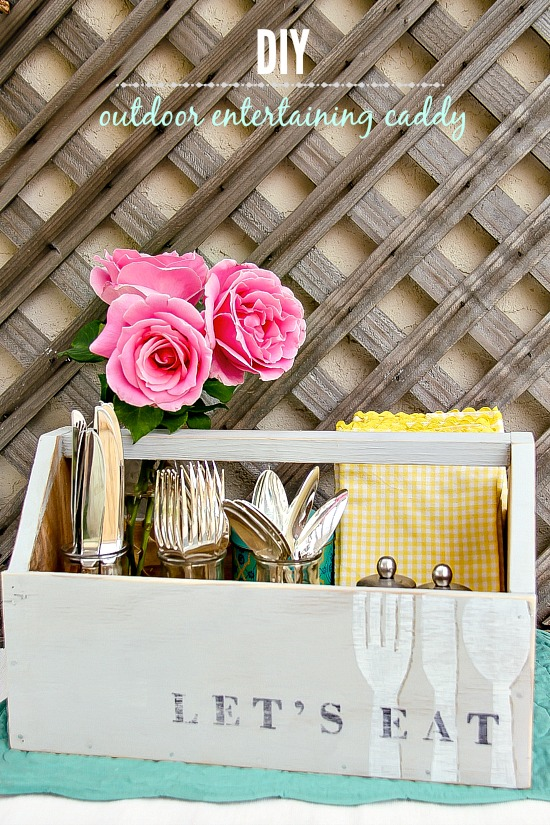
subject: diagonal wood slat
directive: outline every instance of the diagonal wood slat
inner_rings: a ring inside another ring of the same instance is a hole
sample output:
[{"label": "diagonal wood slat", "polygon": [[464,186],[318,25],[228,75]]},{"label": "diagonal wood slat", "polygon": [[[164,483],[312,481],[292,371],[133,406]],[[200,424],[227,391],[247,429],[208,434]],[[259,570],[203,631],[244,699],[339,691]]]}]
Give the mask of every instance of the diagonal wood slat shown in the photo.
[{"label": "diagonal wood slat", "polygon": [[[539,75],[527,85],[521,72],[512,77],[510,55],[536,44],[542,68],[550,53],[550,5],[547,0],[498,0],[468,26],[453,17],[455,5],[427,0],[348,0],[357,21],[350,29],[333,0],[263,0],[247,3],[133,0],[114,27],[98,30],[83,5],[67,0],[18,0],[0,25],[0,251],[0,365],[7,364],[0,395],[0,462],[21,480],[0,502],[0,567],[8,561],[38,434],[75,405],[90,414],[98,393],[96,373],[59,357],[84,322],[104,316],[105,307],[88,286],[91,252],[120,242],[150,252],[198,248],[209,262],[242,248],[242,257],[272,269],[301,294],[308,307],[308,335],[291,371],[272,384],[248,379],[237,391],[228,410],[214,416],[215,427],[263,427],[284,410],[305,428],[332,429],[339,418],[349,419],[357,408],[430,409],[494,402],[537,432],[540,622],[550,615],[550,253],[547,229],[550,211],[550,81]],[[143,126],[119,134],[112,148],[100,142],[91,125],[104,108],[127,114],[137,93],[149,107],[158,91],[145,83],[151,65],[163,66],[161,81],[183,80],[155,59],[160,52],[188,67],[185,82],[163,93],[162,111],[193,107],[204,119],[215,106],[240,108],[248,96],[256,106],[276,109],[283,94],[292,109],[348,107],[372,112],[375,124],[368,138],[339,140],[335,130],[267,124],[225,137],[189,123],[180,128]],[[256,71],[257,28],[308,28],[306,84],[279,88]],[[431,125],[389,129],[382,121],[389,108],[420,110],[429,91],[435,108],[447,94],[458,111],[466,99],[496,125],[470,145]],[[66,63],[68,76],[49,99],[23,68],[42,44]],[[409,89],[388,74],[399,48],[432,66]],[[69,194],[53,209],[42,211],[35,190],[51,175],[66,182]],[[35,305],[55,294],[67,313],[54,331],[42,326]],[[470,379],[452,370],[454,352],[465,358],[470,346],[479,355]],[[468,267],[449,241],[455,232],[479,250]],[[510,296],[531,294],[530,321],[508,309]],[[401,174],[415,193],[412,207],[402,208]],[[157,178],[186,196],[159,199]],[[394,307],[405,296],[415,321],[409,322]],[[520,198],[509,182],[517,180],[532,195]],[[283,477],[294,484],[296,468],[284,468]],[[243,465],[243,477],[254,478],[255,468]]]},{"label": "diagonal wood slat", "polygon": [[[294,369],[262,392],[257,405],[251,404],[251,394],[247,392],[246,413],[237,423],[233,421],[239,414],[238,405],[219,418],[220,423],[242,426],[255,426],[277,400],[283,397],[291,384],[307,373],[311,362],[320,360],[328,346],[334,345],[353,329],[356,324],[381,296],[392,288],[415,263],[435,246],[441,239],[503,175],[510,168],[529,151],[533,144],[550,130],[550,118],[546,113],[550,91],[550,79],[540,85],[520,107],[492,132],[485,142],[405,221],[397,227],[369,258],[350,278],[331,294],[309,319],[309,338],[296,358]],[[510,144],[510,135],[518,133],[522,135]],[[531,120],[539,112],[540,121]],[[382,284],[383,273],[388,275]]]},{"label": "diagonal wood slat", "polygon": [[8,46],[0,59],[0,85],[5,81],[17,67],[30,53],[35,47],[37,42],[43,39],[65,15],[72,5],[71,0],[53,0],[43,6],[34,17],[23,33]]},{"label": "diagonal wood slat", "polygon": [[[196,0],[186,0],[174,3],[158,24],[152,25],[164,6],[161,0],[143,0],[124,21],[111,37],[99,46],[59,91],[18,134],[0,155],[0,165],[4,166],[1,183],[9,177],[10,187],[3,187],[0,208],[9,202],[34,175],[75,132],[109,95],[180,20]],[[25,146],[28,151],[20,157],[17,167],[12,163],[6,168],[5,164],[18,155]],[[68,118],[64,108],[69,101],[72,109],[78,113],[78,118]],[[32,146],[28,142],[41,130],[40,140]],[[89,88],[98,88],[99,94],[89,95]],[[49,143],[45,135],[51,136]],[[21,172],[15,175],[16,168]]]},{"label": "diagonal wood slat", "polygon": [[[419,374],[423,374],[425,362],[431,367],[456,341],[461,339],[478,316],[480,304],[483,309],[493,305],[500,296],[528,270],[532,259],[539,259],[549,248],[546,228],[550,212],[550,198],[520,225],[483,263],[440,303],[437,307],[369,376],[364,383],[355,388],[353,397],[346,399],[323,423],[323,427],[331,428],[339,418],[349,418],[353,411],[367,400],[376,407],[380,404],[385,407],[395,402],[394,395],[403,396],[403,383],[405,391],[417,381]],[[524,244],[530,245],[526,256],[521,251]],[[520,252],[519,261],[515,260]],[[506,275],[501,275],[504,268]]]},{"label": "diagonal wood slat", "polygon": [[[361,144],[317,187],[307,203],[303,203],[287,221],[294,229],[287,226],[256,251],[256,259],[285,267],[285,257],[279,253],[274,257],[271,252],[283,243],[287,246],[299,227],[300,237],[297,253],[312,241],[312,237],[303,230],[314,221],[314,240],[322,236],[328,223],[342,216],[376,181],[422,134],[426,127],[422,126],[416,131],[409,130],[399,139],[399,130],[393,130],[396,146],[387,147],[387,129],[378,125],[369,136],[368,153]],[[457,99],[515,39],[544,8],[546,4],[542,2],[530,5],[530,13],[525,16],[522,5],[516,19],[502,32],[507,11],[511,16],[519,4],[512,3],[493,8],[471,31],[464,35],[425,77],[425,83],[445,83],[445,91],[433,99],[435,105],[439,104],[445,94]],[[414,111],[421,106],[425,98],[424,89],[417,89],[404,96],[400,104],[401,108]],[[336,193],[342,193],[333,212],[324,211],[336,200]],[[378,145],[385,156],[376,164]],[[349,193],[343,191],[350,185],[354,186]],[[365,174],[368,168],[371,176]]]},{"label": "diagonal wood slat", "polygon": [[[256,129],[253,134],[208,183],[186,204],[177,217],[167,224],[166,231],[152,240],[155,249],[170,241],[181,246],[186,246],[192,238],[203,238],[210,232],[213,221],[219,221],[221,208],[224,216],[229,215],[263,177],[299,143],[308,127],[286,127],[275,133],[275,127],[266,124]],[[380,29],[394,39],[402,35],[407,27],[403,20],[400,3],[394,13],[378,23],[378,16],[371,19],[370,15],[378,6],[373,7],[363,19],[311,73],[311,82],[316,83],[323,77],[342,84],[358,82],[375,61],[387,48],[387,42],[380,35]],[[328,110],[342,98],[342,86],[311,93],[309,89],[299,88],[289,95],[290,111],[301,106]],[[431,3],[413,0],[402,9],[415,20]],[[223,185],[223,191],[207,209],[203,208],[214,187]],[[258,159],[257,151],[268,139],[268,149]],[[187,224],[184,232],[175,234],[180,224]],[[391,5],[383,10],[389,13]]]},{"label": "diagonal wood slat", "polygon": [[[191,129],[191,123],[179,129],[158,131],[155,126],[146,126],[135,131],[113,154],[47,222],[28,244],[24,245],[0,271],[0,297],[2,301],[0,321],[5,319],[64,259],[89,232],[115,208],[123,197],[172,149],[179,137]],[[284,19],[284,13],[291,0],[286,0],[274,9],[270,0],[261,0],[236,28],[188,76],[187,83],[205,83],[221,68],[238,76],[250,66],[255,57],[255,49],[243,49],[243,43],[249,43],[253,29],[270,25],[291,23],[293,18]],[[204,87],[198,93],[180,88],[171,93],[165,101],[162,110],[176,110],[191,102],[201,117],[223,96],[223,90]],[[38,257],[41,262],[29,271],[29,267]],[[311,4],[312,0],[303,0],[301,7]],[[138,153],[145,148],[145,155],[138,160]],[[22,270],[27,273],[21,278]]]}]

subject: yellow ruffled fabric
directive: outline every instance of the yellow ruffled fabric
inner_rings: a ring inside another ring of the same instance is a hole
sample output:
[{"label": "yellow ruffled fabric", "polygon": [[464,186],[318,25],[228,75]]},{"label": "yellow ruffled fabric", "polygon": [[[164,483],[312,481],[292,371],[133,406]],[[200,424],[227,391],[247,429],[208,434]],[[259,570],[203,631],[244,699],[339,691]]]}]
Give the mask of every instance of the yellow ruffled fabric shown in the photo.
[{"label": "yellow ruffled fabric", "polygon": [[[503,533],[503,514],[507,493],[505,468],[410,465],[357,465],[343,464],[335,466],[337,488],[349,489],[348,504],[337,533],[335,545],[335,584],[353,586],[362,577],[375,572],[378,558],[383,555],[394,555],[400,573],[410,576],[419,584],[430,581],[432,568],[438,563],[450,564],[455,580],[475,590],[496,591],[503,589],[502,537]],[[498,408],[483,407],[428,413],[357,412],[349,424],[341,421],[335,426],[337,431],[371,432],[503,432],[503,418]]]}]

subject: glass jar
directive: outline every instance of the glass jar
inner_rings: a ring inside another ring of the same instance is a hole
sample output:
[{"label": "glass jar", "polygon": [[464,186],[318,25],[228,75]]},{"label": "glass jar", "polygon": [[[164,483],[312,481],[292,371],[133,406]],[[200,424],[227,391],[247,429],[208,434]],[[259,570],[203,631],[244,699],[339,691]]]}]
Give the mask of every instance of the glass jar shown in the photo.
[{"label": "glass jar", "polygon": [[63,571],[67,573],[82,573],[96,575],[128,575],[128,559],[125,547],[118,552],[113,554],[98,556],[91,556],[87,557],[75,552],[73,546],[63,547],[61,552],[63,561]]},{"label": "glass jar", "polygon": [[[228,549],[231,556],[232,566],[232,578],[236,581],[247,581],[249,582],[258,581],[256,574],[256,558],[253,553],[240,539],[233,530],[231,536],[230,544]],[[334,541],[332,536],[328,543],[321,549],[321,556],[319,564],[319,581],[315,583],[323,585],[330,585],[334,584]]]},{"label": "glass jar", "polygon": [[312,559],[298,560],[290,559],[282,561],[269,561],[255,557],[256,563],[256,581],[261,582],[283,583],[290,584],[320,584],[320,566],[322,553],[320,553]]},{"label": "glass jar", "polygon": [[194,553],[185,558],[180,555],[159,552],[158,557],[160,561],[160,576],[167,578],[179,578],[213,580],[222,580],[224,576],[224,565],[227,549],[225,548],[216,553],[212,552],[206,553]]}]

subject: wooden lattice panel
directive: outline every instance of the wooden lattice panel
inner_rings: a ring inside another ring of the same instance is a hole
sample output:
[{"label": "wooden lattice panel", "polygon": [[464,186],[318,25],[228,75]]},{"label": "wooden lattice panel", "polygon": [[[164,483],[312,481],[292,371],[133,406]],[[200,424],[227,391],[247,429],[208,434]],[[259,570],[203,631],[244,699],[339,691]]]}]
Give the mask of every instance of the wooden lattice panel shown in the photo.
[{"label": "wooden lattice panel", "polygon": [[[99,394],[94,371],[57,358],[81,325],[105,311],[87,283],[93,256],[115,246],[134,246],[149,252],[196,249],[211,263],[223,256],[252,261],[275,270],[300,295],[308,314],[308,336],[292,370],[272,385],[248,380],[214,424],[218,427],[331,429],[357,409],[428,410],[487,403],[501,407],[508,429],[534,430],[537,439],[540,620],[550,615],[550,313],[550,253],[547,230],[550,196],[550,13],[548,0],[365,2],[361,0],[197,0],[143,0],[132,5],[124,0],[18,0],[0,19],[0,388],[1,565],[9,556],[38,435],[68,420],[68,410],[77,405],[89,416]],[[362,127],[212,127],[211,114],[216,108],[239,110],[247,96],[256,108],[277,108],[282,96],[289,96],[290,109],[372,111],[373,131],[361,139]],[[308,29],[304,75],[257,74],[256,30]],[[99,126],[100,112],[128,112],[138,94],[146,112],[158,93],[173,112],[194,108],[204,123],[163,127]],[[388,109],[420,111],[428,93],[437,101],[450,94],[455,111],[467,113],[464,135],[453,141],[451,128],[433,126],[389,127],[382,122]]]}]

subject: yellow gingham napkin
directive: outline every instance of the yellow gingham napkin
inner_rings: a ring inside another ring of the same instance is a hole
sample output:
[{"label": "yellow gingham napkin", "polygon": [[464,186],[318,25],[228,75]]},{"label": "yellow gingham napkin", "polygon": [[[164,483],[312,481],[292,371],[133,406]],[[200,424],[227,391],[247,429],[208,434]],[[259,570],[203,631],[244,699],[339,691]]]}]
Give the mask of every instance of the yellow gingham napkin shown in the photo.
[{"label": "yellow gingham napkin", "polygon": [[[505,469],[496,467],[401,465],[360,465],[342,464],[335,466],[336,487],[349,489],[348,504],[337,532],[335,547],[335,584],[353,586],[362,577],[376,572],[376,563],[381,555],[391,555],[396,559],[399,573],[412,577],[419,585],[431,581],[431,571],[438,562],[451,565],[454,580],[475,590],[496,591],[503,590],[502,523],[507,491]],[[503,432],[502,416],[498,410],[484,407],[477,411],[471,408],[423,414],[357,412],[351,423],[337,422],[337,431],[388,432]]]}]

